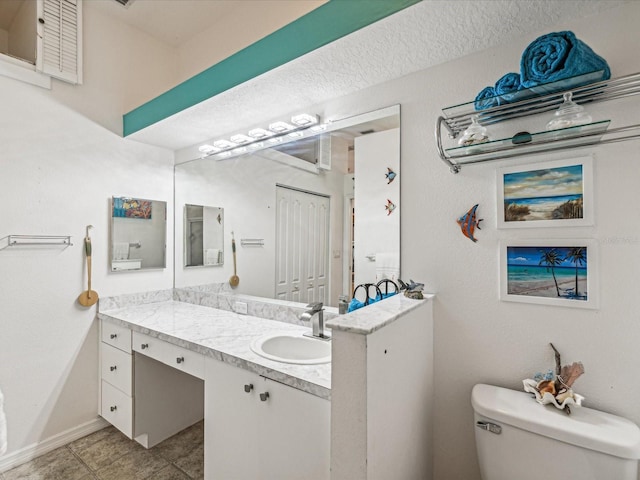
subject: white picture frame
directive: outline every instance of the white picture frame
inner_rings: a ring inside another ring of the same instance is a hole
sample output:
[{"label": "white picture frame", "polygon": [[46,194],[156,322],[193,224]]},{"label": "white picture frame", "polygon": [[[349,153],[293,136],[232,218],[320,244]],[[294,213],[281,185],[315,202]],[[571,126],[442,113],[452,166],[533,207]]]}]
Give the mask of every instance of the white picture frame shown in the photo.
[{"label": "white picture frame", "polygon": [[593,172],[593,160],[591,156],[514,166],[497,169],[497,227],[501,229],[516,228],[564,227],[589,226],[594,225]]},{"label": "white picture frame", "polygon": [[[504,301],[592,309],[598,309],[598,260],[597,241],[590,239],[526,239],[507,239],[500,242],[500,299]],[[583,249],[581,254],[575,249]]]}]

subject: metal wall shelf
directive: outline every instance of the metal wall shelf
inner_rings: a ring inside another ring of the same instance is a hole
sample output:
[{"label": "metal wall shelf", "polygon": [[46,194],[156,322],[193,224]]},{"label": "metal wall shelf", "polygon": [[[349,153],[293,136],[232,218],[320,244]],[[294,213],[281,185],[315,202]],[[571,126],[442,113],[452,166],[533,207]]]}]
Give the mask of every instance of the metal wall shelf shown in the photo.
[{"label": "metal wall shelf", "polygon": [[9,235],[0,239],[0,250],[10,247],[17,247],[22,246],[27,247],[38,246],[36,247],[49,246],[58,246],[65,247],[72,246],[71,240],[71,236],[34,235]]},{"label": "metal wall shelf", "polygon": [[[530,143],[507,145],[504,139],[492,144],[479,144],[466,147],[448,148],[443,147],[443,130],[447,131],[449,138],[454,139],[470,125],[472,116],[477,116],[478,122],[484,126],[492,125],[511,120],[520,119],[542,113],[556,110],[563,101],[563,93],[572,92],[574,102],[581,104],[609,101],[640,94],[640,72],[618,78],[584,85],[594,74],[570,78],[563,81],[541,86],[529,91],[519,94],[522,100],[478,111],[474,110],[474,101],[442,109],[443,115],[438,118],[435,129],[436,141],[440,158],[448,165],[453,173],[458,173],[462,165],[472,164],[530,154],[563,150],[585,146],[617,142],[640,138],[640,124],[636,124],[599,131],[582,128],[572,128],[563,135],[546,135],[542,132],[532,134],[536,140]],[[539,94],[550,91],[554,93]]]}]

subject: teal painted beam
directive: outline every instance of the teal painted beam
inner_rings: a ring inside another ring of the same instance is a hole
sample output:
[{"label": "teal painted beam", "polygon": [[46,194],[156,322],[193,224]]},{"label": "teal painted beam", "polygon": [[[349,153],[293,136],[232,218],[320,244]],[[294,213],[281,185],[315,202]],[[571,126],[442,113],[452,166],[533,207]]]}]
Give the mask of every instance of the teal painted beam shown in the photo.
[{"label": "teal painted beam", "polygon": [[127,136],[223,92],[377,21],[422,0],[330,0],[330,1],[282,28],[200,73],[123,116],[123,134]]}]

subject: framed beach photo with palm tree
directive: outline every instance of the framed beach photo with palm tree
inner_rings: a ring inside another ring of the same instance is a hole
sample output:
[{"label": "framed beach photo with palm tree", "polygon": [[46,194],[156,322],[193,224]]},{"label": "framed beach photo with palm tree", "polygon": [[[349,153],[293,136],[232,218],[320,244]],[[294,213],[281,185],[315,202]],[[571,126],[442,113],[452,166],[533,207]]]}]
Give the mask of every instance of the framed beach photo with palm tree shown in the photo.
[{"label": "framed beach photo with palm tree", "polygon": [[593,161],[590,156],[571,159],[498,169],[497,188],[497,228],[555,227],[580,226],[593,225],[593,184],[592,165]]},{"label": "framed beach photo with palm tree", "polygon": [[534,240],[504,240],[501,244],[500,258],[501,274],[500,296],[501,300],[517,302],[597,309],[597,247],[595,241],[582,239]]}]

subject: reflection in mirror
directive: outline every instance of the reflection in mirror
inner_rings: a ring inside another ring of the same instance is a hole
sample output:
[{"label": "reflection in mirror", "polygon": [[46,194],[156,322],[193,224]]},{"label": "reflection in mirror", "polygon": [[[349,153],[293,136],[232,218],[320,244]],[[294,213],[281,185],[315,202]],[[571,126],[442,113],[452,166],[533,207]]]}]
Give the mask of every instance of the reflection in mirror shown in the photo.
[{"label": "reflection in mirror", "polygon": [[166,202],[136,198],[113,196],[111,203],[110,268],[111,272],[166,268]]},{"label": "reflection in mirror", "polygon": [[[238,275],[242,280],[235,291],[239,293],[307,303],[319,301],[335,307],[341,294],[351,297],[354,287],[360,283],[376,282],[383,278],[398,279],[400,256],[400,106],[396,106],[332,122],[323,133],[272,148],[221,160],[201,158],[177,164],[175,170],[176,213],[186,204],[218,205],[224,208],[228,231],[233,231],[240,240],[237,256]],[[214,275],[176,265],[176,288],[212,283],[224,283],[233,274],[231,261],[217,271]],[[185,235],[182,229],[176,228],[176,252],[183,252]],[[260,247],[250,246],[242,239],[262,239]],[[231,237],[223,239],[229,252]],[[176,216],[176,226],[184,224],[183,219]]]},{"label": "reflection in mirror", "polygon": [[186,204],[184,211],[184,267],[203,266],[221,266],[224,262],[224,212],[223,208]]}]

